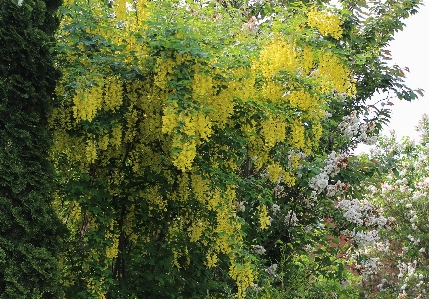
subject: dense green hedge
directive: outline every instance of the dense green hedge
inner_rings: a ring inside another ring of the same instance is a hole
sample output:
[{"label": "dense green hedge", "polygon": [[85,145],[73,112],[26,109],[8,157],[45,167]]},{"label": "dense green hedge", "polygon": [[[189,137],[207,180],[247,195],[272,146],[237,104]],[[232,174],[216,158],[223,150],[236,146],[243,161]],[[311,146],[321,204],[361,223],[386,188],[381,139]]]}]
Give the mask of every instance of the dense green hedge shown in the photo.
[{"label": "dense green hedge", "polygon": [[59,249],[62,226],[51,207],[53,176],[53,169],[48,160],[47,154],[51,141],[51,136],[47,129],[47,118],[56,81],[60,75],[55,70],[49,50],[58,21],[54,14],[60,4],[60,0],[24,0],[20,7],[8,0],[0,0],[0,298],[58,298],[58,262],[56,257]]}]

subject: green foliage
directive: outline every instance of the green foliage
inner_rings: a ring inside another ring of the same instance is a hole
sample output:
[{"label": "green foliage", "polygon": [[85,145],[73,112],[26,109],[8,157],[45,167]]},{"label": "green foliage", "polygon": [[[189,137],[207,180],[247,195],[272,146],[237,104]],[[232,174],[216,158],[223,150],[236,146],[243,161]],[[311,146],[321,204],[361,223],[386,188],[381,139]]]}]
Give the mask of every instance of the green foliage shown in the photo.
[{"label": "green foliage", "polygon": [[58,258],[60,238],[65,232],[51,205],[53,184],[53,169],[48,159],[48,150],[51,145],[51,136],[47,129],[47,116],[51,106],[54,88],[58,73],[54,68],[48,46],[53,40],[53,32],[56,26],[55,10],[60,3],[56,1],[26,1],[20,8],[9,1],[0,1],[0,88],[0,255],[0,298],[57,298],[59,290]]}]

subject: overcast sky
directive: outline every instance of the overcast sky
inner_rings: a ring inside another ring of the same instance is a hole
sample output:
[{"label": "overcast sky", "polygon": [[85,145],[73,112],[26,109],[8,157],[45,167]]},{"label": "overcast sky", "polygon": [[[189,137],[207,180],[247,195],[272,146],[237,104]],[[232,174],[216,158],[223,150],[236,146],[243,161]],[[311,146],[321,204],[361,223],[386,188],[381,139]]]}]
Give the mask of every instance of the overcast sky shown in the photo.
[{"label": "overcast sky", "polygon": [[[405,136],[409,136],[413,138],[417,141],[419,139],[419,135],[415,130],[418,121],[423,113],[429,114],[429,47],[429,5],[427,0],[424,2],[425,6],[421,6],[419,12],[415,15],[409,17],[405,22],[406,26],[404,30],[395,34],[395,40],[391,42],[388,48],[392,54],[392,62],[403,68],[408,67],[411,73],[406,73],[406,77],[405,81],[408,86],[413,89],[421,88],[426,91],[425,96],[412,102],[396,99],[390,100],[395,104],[391,106],[392,112],[392,116],[390,124],[383,129],[383,135],[389,135],[390,130],[394,129],[398,138]],[[359,151],[367,151],[367,147],[360,147]]]},{"label": "overcast sky", "polygon": [[429,53],[428,49],[429,41],[429,10],[428,1],[424,1],[427,6],[421,6],[420,11],[406,20],[406,26],[403,31],[396,34],[395,39],[391,44],[389,48],[391,50],[394,63],[402,67],[408,67],[411,73],[406,73],[406,82],[408,86],[414,89],[421,88],[426,91],[425,96],[415,101],[411,102],[401,101],[397,99],[393,100],[392,113],[392,119],[388,128],[385,128],[384,133],[387,135],[392,127],[396,132],[399,138],[403,136],[410,136],[419,137],[414,128],[423,113],[429,113],[429,78]]}]

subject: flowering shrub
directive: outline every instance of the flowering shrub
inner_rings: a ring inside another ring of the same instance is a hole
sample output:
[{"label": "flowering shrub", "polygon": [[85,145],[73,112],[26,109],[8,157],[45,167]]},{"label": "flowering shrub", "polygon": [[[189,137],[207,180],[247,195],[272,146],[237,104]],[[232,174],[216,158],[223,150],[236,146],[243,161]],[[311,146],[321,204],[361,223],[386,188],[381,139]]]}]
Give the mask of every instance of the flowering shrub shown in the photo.
[{"label": "flowering shrub", "polygon": [[371,244],[367,250],[368,255],[379,262],[378,271],[374,272],[378,278],[375,289],[380,295],[391,294],[400,298],[423,298],[427,296],[428,288],[428,258],[427,253],[428,247],[427,203],[427,194],[429,186],[427,173],[428,169],[428,153],[427,146],[428,118],[425,114],[416,129],[421,133],[421,141],[417,143],[407,137],[399,142],[394,135],[380,139],[376,148],[371,151],[371,159],[377,159],[387,170],[368,182],[366,188],[371,195],[371,201],[379,206],[390,221],[396,225],[390,230],[379,230],[379,238],[384,244],[380,247],[377,243]]}]

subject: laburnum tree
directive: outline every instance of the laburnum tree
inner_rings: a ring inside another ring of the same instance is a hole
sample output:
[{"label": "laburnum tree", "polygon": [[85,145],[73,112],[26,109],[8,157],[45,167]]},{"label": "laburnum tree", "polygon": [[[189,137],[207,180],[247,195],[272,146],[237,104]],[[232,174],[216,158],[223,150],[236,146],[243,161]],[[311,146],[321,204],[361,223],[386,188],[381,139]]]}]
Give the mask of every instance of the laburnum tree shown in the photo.
[{"label": "laburnum tree", "polygon": [[[419,1],[383,2],[373,6],[373,17],[359,17],[354,11],[362,8],[344,1],[345,10],[335,9],[317,2],[272,3],[227,1],[134,1],[130,3],[118,0],[113,2],[91,1],[68,1],[61,9],[63,20],[58,36],[57,64],[63,73],[49,123],[54,135],[51,157],[57,171],[60,185],[56,193],[55,207],[70,232],[67,249],[63,252],[61,263],[65,298],[278,298],[296,297],[304,292],[323,296],[333,290],[355,296],[353,291],[322,283],[324,278],[342,280],[346,272],[340,246],[334,246],[342,232],[335,222],[344,219],[343,211],[334,205],[339,194],[360,195],[355,187],[366,171],[347,154],[357,142],[372,142],[374,133],[384,120],[385,110],[376,111],[374,118],[360,124],[359,116],[368,110],[366,103],[375,91],[391,89],[409,100],[416,96],[402,84],[400,70],[387,67],[382,59],[383,49],[402,25],[401,20],[416,11]],[[314,282],[314,291],[300,278]],[[354,223],[364,234],[368,227]]]},{"label": "laburnum tree", "polygon": [[60,76],[53,64],[53,58],[49,51],[50,44],[54,41],[54,33],[59,23],[55,13],[61,1],[51,0],[29,0],[17,5],[11,1],[1,0],[0,5],[0,224],[0,298],[59,298],[59,269],[58,258],[60,239],[66,233],[52,206],[54,170],[48,159],[48,151],[52,144],[52,135],[48,130],[48,117],[52,104],[56,81]]}]

